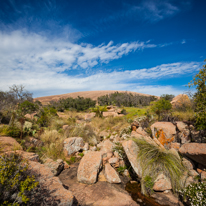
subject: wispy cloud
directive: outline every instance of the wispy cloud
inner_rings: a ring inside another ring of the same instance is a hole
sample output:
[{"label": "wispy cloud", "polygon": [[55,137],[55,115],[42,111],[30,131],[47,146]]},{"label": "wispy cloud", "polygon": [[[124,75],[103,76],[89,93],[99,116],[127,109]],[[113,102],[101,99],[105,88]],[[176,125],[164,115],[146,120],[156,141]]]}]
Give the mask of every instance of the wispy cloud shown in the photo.
[{"label": "wispy cloud", "polygon": [[116,45],[115,46],[111,40],[107,45],[103,44],[96,46],[89,44],[75,44],[70,42],[63,39],[49,39],[43,36],[34,33],[30,33],[19,31],[15,31],[10,33],[0,33],[0,43],[1,41],[0,52],[1,57],[0,62],[1,70],[11,68],[14,70],[20,68],[24,70],[32,70],[33,68],[54,70],[55,71],[60,72],[77,68],[77,67],[85,69],[99,64],[106,63],[112,60],[121,58],[122,56],[134,51],[138,50],[142,50],[146,48],[151,48],[156,47],[156,45],[143,42],[137,42],[125,43]]}]

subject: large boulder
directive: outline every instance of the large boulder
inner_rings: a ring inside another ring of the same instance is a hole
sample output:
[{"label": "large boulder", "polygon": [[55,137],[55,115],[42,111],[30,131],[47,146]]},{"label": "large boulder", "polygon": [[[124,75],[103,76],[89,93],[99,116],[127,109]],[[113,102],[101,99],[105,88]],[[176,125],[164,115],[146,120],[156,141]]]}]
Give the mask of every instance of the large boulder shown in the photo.
[{"label": "large boulder", "polygon": [[114,117],[118,116],[118,113],[116,112],[111,112],[113,111],[109,112],[103,112],[103,117],[110,117],[110,116]]},{"label": "large boulder", "polygon": [[206,166],[206,143],[187,143],[183,145],[182,145],[180,149],[179,148],[179,152],[183,155],[187,156],[188,157],[196,162],[197,162],[205,166]]},{"label": "large boulder", "polygon": [[189,98],[186,94],[180,94],[178,95],[172,99],[171,103],[173,108],[177,108],[186,107],[190,105],[191,103],[190,99]]},{"label": "large boulder", "polygon": [[82,158],[80,163],[79,166],[77,174],[77,178],[79,182],[87,184],[94,184],[97,180],[97,176],[102,166],[102,156],[100,152],[94,151],[92,151],[88,153]]},{"label": "large boulder", "polygon": [[118,174],[114,168],[108,163],[106,163],[105,166],[105,176],[108,182],[111,183],[121,183],[121,179],[120,179]]},{"label": "large boulder", "polygon": [[22,150],[22,148],[20,144],[13,138],[12,137],[2,136],[4,137],[0,137],[0,153],[3,152],[18,150]]},{"label": "large boulder", "polygon": [[153,138],[157,138],[162,145],[167,148],[169,148],[172,141],[173,142],[174,142],[176,137],[176,126],[174,125],[170,122],[157,122],[153,124],[152,123],[151,127]]},{"label": "large boulder", "polygon": [[65,155],[69,155],[68,156],[83,149],[84,143],[82,138],[80,137],[70,137],[72,138],[68,138],[64,140],[64,151]]},{"label": "large boulder", "polygon": [[134,141],[130,140],[126,141],[125,140],[122,144],[123,147],[129,161],[132,167],[138,176],[141,177],[142,175],[142,169],[140,165],[140,163],[141,162],[137,161],[137,157],[139,149],[137,145]]},{"label": "large boulder", "polygon": [[29,161],[29,166],[30,174],[33,175],[37,175],[37,180],[39,183],[39,184],[44,191],[44,193],[47,189],[49,196],[46,197],[48,202],[51,197],[51,201],[54,203],[55,203],[60,206],[71,206],[73,205],[74,197],[72,193],[69,190],[65,189],[58,177],[54,177],[54,176],[50,169],[46,166],[42,164],[35,162]]}]

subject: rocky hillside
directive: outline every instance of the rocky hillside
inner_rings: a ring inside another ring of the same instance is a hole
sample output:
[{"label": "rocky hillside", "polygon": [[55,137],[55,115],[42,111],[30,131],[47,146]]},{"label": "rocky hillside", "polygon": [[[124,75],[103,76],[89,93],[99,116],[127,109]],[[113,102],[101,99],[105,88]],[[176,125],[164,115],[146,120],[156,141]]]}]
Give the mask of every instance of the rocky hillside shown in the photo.
[{"label": "rocky hillside", "polygon": [[51,101],[56,101],[60,99],[61,98],[67,98],[71,97],[73,98],[77,98],[78,96],[86,98],[91,98],[93,100],[97,100],[98,97],[117,92],[122,93],[126,92],[138,95],[147,96],[153,96],[151,95],[135,92],[126,91],[110,90],[103,90],[101,91],[89,91],[77,92],[64,94],[40,97],[35,98],[34,100],[38,100],[39,101],[43,103],[41,104],[46,104]]}]

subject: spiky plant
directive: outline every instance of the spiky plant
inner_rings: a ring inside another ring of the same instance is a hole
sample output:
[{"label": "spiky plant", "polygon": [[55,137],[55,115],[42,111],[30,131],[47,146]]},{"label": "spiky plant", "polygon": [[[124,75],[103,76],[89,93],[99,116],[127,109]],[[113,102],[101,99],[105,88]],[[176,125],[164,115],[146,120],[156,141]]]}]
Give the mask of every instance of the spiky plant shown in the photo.
[{"label": "spiky plant", "polygon": [[173,192],[175,192],[183,187],[183,183],[181,179],[181,177],[186,169],[185,168],[182,164],[181,160],[178,155],[179,154],[175,155],[172,151],[161,148],[157,145],[148,143],[146,140],[142,139],[133,139],[133,140],[137,145],[139,149],[137,160],[141,162],[140,163],[142,170],[141,189],[143,194],[147,195],[151,188],[147,188],[147,178],[145,177],[151,177],[150,180],[155,181],[155,180],[159,174],[163,173],[164,175],[170,179],[172,186]]}]

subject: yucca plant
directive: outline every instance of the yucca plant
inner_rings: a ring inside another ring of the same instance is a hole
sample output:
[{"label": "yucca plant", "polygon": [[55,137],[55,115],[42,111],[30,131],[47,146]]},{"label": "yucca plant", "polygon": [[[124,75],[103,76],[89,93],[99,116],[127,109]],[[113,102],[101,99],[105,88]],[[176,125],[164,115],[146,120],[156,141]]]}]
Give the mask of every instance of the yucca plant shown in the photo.
[{"label": "yucca plant", "polygon": [[140,161],[140,164],[142,168],[142,172],[141,187],[142,193],[146,195],[151,192],[151,188],[148,188],[147,185],[148,185],[146,180],[150,177],[150,182],[152,181],[154,182],[158,175],[162,173],[167,177],[170,179],[173,191],[174,192],[175,192],[180,189],[183,188],[183,182],[181,181],[181,177],[186,170],[184,166],[182,164],[181,160],[178,155],[176,155],[169,150],[167,150],[163,148],[161,148],[157,145],[148,143],[146,140],[142,139],[133,139],[133,140],[138,146],[139,150],[137,159]]}]

